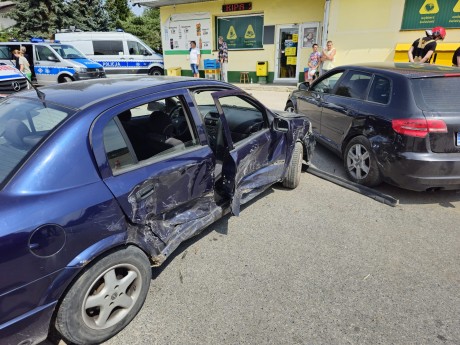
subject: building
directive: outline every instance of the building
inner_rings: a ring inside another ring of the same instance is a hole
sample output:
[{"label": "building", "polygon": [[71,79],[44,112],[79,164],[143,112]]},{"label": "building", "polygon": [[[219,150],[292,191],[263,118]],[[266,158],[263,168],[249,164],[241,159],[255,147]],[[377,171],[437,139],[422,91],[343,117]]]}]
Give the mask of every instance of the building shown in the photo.
[{"label": "building", "polygon": [[8,28],[16,24],[16,22],[12,19],[7,17],[7,14],[13,10],[16,4],[12,1],[0,1],[0,29],[3,30]]},{"label": "building", "polygon": [[[240,72],[249,72],[250,80],[257,82],[256,71],[260,63],[268,63],[268,82],[294,83],[303,79],[303,75],[313,43],[319,43],[320,49],[325,46],[327,40],[332,40],[337,51],[335,65],[376,61],[407,61],[407,49],[414,40],[423,36],[425,29],[440,25],[447,29],[446,41],[438,46],[440,56],[436,63],[447,65],[455,47],[460,46],[460,0],[391,0],[381,1],[357,0],[256,0],[238,3],[226,0],[131,0],[135,4],[160,8],[165,68],[181,67],[181,75],[191,75],[190,67],[187,61],[189,42],[194,39],[201,49],[202,59],[215,59],[217,55],[217,39],[219,35],[223,36],[229,47],[229,82],[236,82],[240,81]],[[395,50],[399,50],[395,56]]]}]

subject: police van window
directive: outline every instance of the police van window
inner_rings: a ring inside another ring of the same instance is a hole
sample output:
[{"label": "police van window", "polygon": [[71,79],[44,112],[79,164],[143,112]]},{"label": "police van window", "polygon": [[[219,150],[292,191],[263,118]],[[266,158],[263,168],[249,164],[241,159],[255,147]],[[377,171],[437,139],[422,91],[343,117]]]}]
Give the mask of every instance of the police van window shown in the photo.
[{"label": "police van window", "polygon": [[0,46],[0,59],[10,59],[11,57],[11,53],[7,46]]},{"label": "police van window", "polygon": [[142,46],[142,45],[135,41],[127,41],[128,45],[129,55],[143,55],[146,51],[145,47]]},{"label": "police van window", "polygon": [[50,48],[49,48],[45,46],[38,45],[34,47],[36,47],[37,59],[41,61],[48,61],[50,57],[54,59],[58,59],[57,58]]},{"label": "police van window", "polygon": [[119,55],[120,52],[123,53],[123,42],[121,41],[92,41],[93,45],[94,55]]}]

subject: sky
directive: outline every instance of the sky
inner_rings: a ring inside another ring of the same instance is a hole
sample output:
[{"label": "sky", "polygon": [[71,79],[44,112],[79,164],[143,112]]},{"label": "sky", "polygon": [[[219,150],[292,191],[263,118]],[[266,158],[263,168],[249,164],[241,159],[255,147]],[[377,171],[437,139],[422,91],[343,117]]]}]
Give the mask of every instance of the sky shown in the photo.
[{"label": "sky", "polygon": [[132,6],[131,4],[129,5],[131,9],[134,13],[134,14],[138,16],[142,14],[145,8],[144,6],[138,7],[140,6]]}]

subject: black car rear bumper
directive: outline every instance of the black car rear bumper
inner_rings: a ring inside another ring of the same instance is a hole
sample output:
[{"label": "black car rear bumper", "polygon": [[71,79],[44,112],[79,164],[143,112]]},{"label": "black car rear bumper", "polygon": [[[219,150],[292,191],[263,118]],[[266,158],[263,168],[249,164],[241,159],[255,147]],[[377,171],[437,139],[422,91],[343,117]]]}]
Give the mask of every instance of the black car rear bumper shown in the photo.
[{"label": "black car rear bumper", "polygon": [[384,157],[378,157],[380,168],[386,182],[411,190],[418,191],[423,191],[435,189],[453,190],[460,189],[460,154],[443,154],[406,152],[397,154],[391,159],[387,156],[385,161],[380,158]]}]

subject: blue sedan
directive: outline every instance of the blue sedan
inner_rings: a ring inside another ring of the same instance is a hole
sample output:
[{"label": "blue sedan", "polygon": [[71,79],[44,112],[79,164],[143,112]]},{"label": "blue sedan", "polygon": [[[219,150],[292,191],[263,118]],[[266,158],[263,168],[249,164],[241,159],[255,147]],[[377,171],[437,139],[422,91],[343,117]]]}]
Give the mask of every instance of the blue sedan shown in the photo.
[{"label": "blue sedan", "polygon": [[139,311],[146,297],[151,279],[151,266],[160,266],[179,245],[227,213],[239,214],[240,206],[279,181],[287,188],[295,188],[299,183],[302,163],[309,163],[315,143],[309,122],[303,115],[272,112],[246,93],[231,85],[212,80],[164,77],[92,80],[51,86],[8,97],[0,101],[0,220],[0,265],[2,276],[0,283],[0,337],[2,344],[36,344],[46,339],[50,330],[58,332],[68,343],[93,344],[105,341],[125,327]]}]

